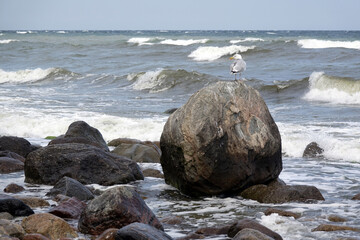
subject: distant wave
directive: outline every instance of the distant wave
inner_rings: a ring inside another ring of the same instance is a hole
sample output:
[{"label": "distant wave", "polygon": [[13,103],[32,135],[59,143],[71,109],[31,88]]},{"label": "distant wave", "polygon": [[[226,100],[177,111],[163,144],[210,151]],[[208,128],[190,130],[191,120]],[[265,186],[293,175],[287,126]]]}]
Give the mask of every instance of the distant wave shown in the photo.
[{"label": "distant wave", "polygon": [[206,47],[202,46],[198,48],[194,51],[188,56],[196,61],[213,61],[227,55],[232,55],[236,53],[242,53],[255,48],[255,46],[246,46],[230,45],[232,46],[218,47],[210,46]]},{"label": "distant wave", "polygon": [[249,37],[248,38],[236,40],[230,40],[231,45],[232,44],[235,44],[243,42],[250,42],[259,41],[263,41],[265,40],[261,38],[257,38]]},{"label": "distant wave", "polygon": [[209,41],[209,39],[188,39],[184,40],[180,39],[176,40],[170,39],[166,39],[160,42],[162,44],[173,45],[182,46],[186,46],[194,44],[205,43]]},{"label": "distant wave", "polygon": [[18,31],[15,33],[20,34],[27,34],[29,32],[25,31]]},{"label": "distant wave", "polygon": [[16,42],[20,40],[12,39],[6,39],[4,40],[0,40],[0,44],[7,44],[11,42]]},{"label": "distant wave", "polygon": [[178,85],[182,85],[186,87],[190,87],[194,84],[201,83],[206,83],[213,80],[214,77],[196,72],[189,72],[182,69],[174,70],[158,69],[154,71],[143,72],[139,73],[133,73],[128,75],[127,78],[129,81],[133,81],[135,82],[131,85],[133,89],[138,90],[146,90],[152,93],[164,91],[174,87]]},{"label": "distant wave", "polygon": [[153,40],[154,38],[136,37],[138,38],[130,38],[127,42],[129,43],[138,44],[139,46],[144,45],[153,45],[153,43],[149,43],[149,41]]},{"label": "distant wave", "polygon": [[303,98],[307,100],[314,101],[318,101],[327,102],[335,104],[360,104],[360,80],[350,78],[336,77],[327,75],[323,72],[313,72],[309,79],[309,90]]},{"label": "distant wave", "polygon": [[303,48],[314,49],[333,48],[342,48],[355,49],[360,50],[360,41],[334,41],[328,40],[308,39],[304,39],[302,40],[298,40],[298,45]]},{"label": "distant wave", "polygon": [[72,76],[76,75],[76,74],[65,69],[59,68],[51,68],[45,69],[37,68],[35,69],[29,69],[14,71],[5,71],[1,69],[0,70],[0,84],[7,83],[26,83],[39,81],[51,77],[68,76]]}]

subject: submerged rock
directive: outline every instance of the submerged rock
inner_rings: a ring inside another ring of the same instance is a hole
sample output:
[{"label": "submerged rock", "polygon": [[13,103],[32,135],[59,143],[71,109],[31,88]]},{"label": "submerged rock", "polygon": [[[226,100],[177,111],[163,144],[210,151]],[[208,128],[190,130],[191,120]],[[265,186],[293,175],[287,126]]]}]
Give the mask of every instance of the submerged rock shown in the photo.
[{"label": "submerged rock", "polygon": [[14,183],[10,183],[12,184],[7,185],[4,190],[4,192],[11,193],[17,193],[21,192],[25,190],[25,188],[21,186]]},{"label": "submerged rock", "polygon": [[303,157],[312,158],[316,157],[320,157],[321,155],[324,151],[324,149],[319,146],[316,142],[310,142],[306,147],[303,153]]},{"label": "submerged rock", "polygon": [[264,101],[256,90],[239,81],[219,82],[204,88],[193,95],[186,104],[173,113],[165,124],[160,143],[162,153],[161,160],[166,182],[174,186],[187,195],[210,195],[226,193],[235,193],[255,184],[265,183],[278,177],[282,169],[281,144],[281,139],[279,131]]},{"label": "submerged rock", "polygon": [[163,226],[152,212],[138,193],[130,187],[124,186],[120,186],[118,187],[112,188],[106,191],[101,195],[90,201],[84,211],[82,213],[78,225],[79,230],[83,233],[91,234],[95,235],[100,234],[108,228],[120,228],[135,222],[138,222],[148,224],[158,229],[163,230]]},{"label": "submerged rock", "polygon": [[53,185],[58,181],[65,176],[75,179],[84,184],[89,184],[96,183],[102,185],[109,185],[125,183],[137,180],[143,179],[142,173],[138,165],[133,161],[127,158],[115,155],[93,146],[84,144],[71,143],[65,144],[54,144],[37,150],[29,154],[25,163],[25,182],[32,183]]},{"label": "submerged rock", "polygon": [[290,217],[294,217],[292,218],[297,219],[301,217],[301,214],[296,213],[288,211],[287,211],[273,208],[269,208],[265,210],[264,214],[267,216],[272,214],[275,213],[281,216]]},{"label": "submerged rock", "polygon": [[313,186],[301,185],[287,185],[281,180],[277,179],[269,183],[268,185],[262,184],[251,186],[239,194],[245,198],[255,200],[261,203],[274,203],[297,202],[307,202],[317,200],[324,200],[323,196],[317,188]]},{"label": "submerged rock", "polygon": [[233,237],[239,232],[244,229],[254,229],[270,237],[275,240],[281,240],[283,239],[280,235],[266,227],[260,224],[253,220],[249,219],[243,219],[233,224],[230,228],[228,234],[229,237]]},{"label": "submerged rock", "polygon": [[347,226],[343,226],[327,224],[322,224],[317,227],[313,229],[312,228],[312,232],[317,231],[351,231],[360,232],[360,228],[351,227]]}]

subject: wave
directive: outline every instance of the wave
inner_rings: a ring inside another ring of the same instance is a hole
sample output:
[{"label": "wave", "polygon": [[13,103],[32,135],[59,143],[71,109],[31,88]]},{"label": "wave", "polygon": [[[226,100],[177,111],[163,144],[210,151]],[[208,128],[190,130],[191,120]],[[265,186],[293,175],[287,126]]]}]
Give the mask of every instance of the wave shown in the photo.
[{"label": "wave", "polygon": [[138,90],[146,90],[152,93],[164,91],[174,87],[178,85],[183,85],[190,88],[193,84],[202,83],[208,83],[206,82],[211,81],[215,78],[209,75],[196,72],[195,71],[191,72],[182,69],[174,70],[158,69],[154,71],[143,72],[139,73],[133,73],[128,75],[127,78],[129,81],[133,81],[135,82],[131,85],[133,89]]},{"label": "wave", "polygon": [[27,31],[16,31],[17,34],[27,34],[29,32]]},{"label": "wave", "polygon": [[232,44],[235,44],[243,42],[248,42],[261,41],[265,41],[265,40],[261,38],[257,38],[249,37],[248,38],[237,40],[230,40],[231,45]]},{"label": "wave", "polygon": [[315,101],[328,102],[334,104],[353,104],[360,105],[360,80],[356,80],[352,78],[348,78],[329,76],[322,72],[313,72],[309,79],[309,91],[305,94],[303,98],[310,101]]},{"label": "wave", "polygon": [[11,42],[16,42],[20,40],[12,39],[6,39],[4,40],[0,40],[0,44],[7,44]]},{"label": "wave", "polygon": [[55,78],[69,76],[76,76],[77,74],[61,68],[51,68],[45,69],[37,68],[35,69],[29,69],[14,71],[5,71],[1,69],[0,70],[0,84],[7,83],[26,83],[35,82],[46,79],[51,77]]},{"label": "wave", "polygon": [[355,49],[360,50],[360,41],[337,41],[327,40],[309,39],[305,39],[301,40],[298,40],[298,45],[303,48],[311,49],[315,49],[334,48],[342,48]]},{"label": "wave", "polygon": [[192,58],[196,61],[213,61],[227,55],[232,55],[236,53],[242,53],[255,48],[255,46],[244,46],[232,45],[230,46],[220,47],[208,46],[206,47],[202,46],[198,48],[189,55],[187,56],[191,58]]},{"label": "wave", "polygon": [[162,41],[161,40],[160,44],[172,45],[181,46],[186,46],[194,44],[206,43],[210,40],[208,39],[188,39],[184,40],[180,39],[176,40],[170,39],[166,39]]},{"label": "wave", "polygon": [[152,45],[155,43],[151,43],[148,41],[151,41],[155,39],[155,38],[138,37],[137,37],[135,38],[131,38],[126,42],[130,43],[140,45],[138,46],[145,45]]}]

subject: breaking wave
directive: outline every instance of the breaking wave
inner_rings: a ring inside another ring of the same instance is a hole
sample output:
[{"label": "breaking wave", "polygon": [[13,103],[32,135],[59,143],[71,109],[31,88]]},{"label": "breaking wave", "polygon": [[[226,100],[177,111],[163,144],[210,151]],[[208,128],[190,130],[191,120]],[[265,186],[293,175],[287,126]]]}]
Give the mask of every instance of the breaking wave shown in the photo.
[{"label": "breaking wave", "polygon": [[210,40],[208,39],[195,39],[197,40],[192,39],[188,39],[184,40],[180,39],[176,40],[170,39],[166,39],[162,41],[159,43],[164,44],[171,45],[182,46],[186,46],[194,44],[201,44],[206,43]]},{"label": "breaking wave", "polygon": [[16,42],[20,40],[10,39],[6,39],[4,40],[0,40],[0,44],[7,44],[11,42]]},{"label": "breaking wave", "polygon": [[308,39],[304,39],[302,40],[298,40],[298,45],[303,48],[314,49],[334,48],[342,48],[355,49],[360,50],[360,41],[334,41],[328,40]]},{"label": "breaking wave", "polygon": [[309,91],[305,94],[303,98],[307,100],[313,101],[317,101],[328,102],[334,104],[353,104],[360,105],[360,80],[356,80],[351,78],[336,77],[327,75],[323,72],[313,72],[309,79]]},{"label": "breaking wave", "polygon": [[189,55],[187,56],[197,61],[213,61],[220,58],[224,56],[232,55],[236,53],[242,53],[255,48],[255,46],[244,46],[232,45],[230,46],[221,47],[207,46],[202,46],[198,48]]},{"label": "breaking wave", "polygon": [[248,42],[261,41],[265,41],[265,40],[261,38],[257,38],[249,37],[248,38],[236,40],[230,40],[231,45],[232,44],[235,44],[243,42]]},{"label": "breaking wave", "polygon": [[138,46],[145,45],[152,45],[155,43],[148,42],[154,40],[154,38],[138,37],[136,38],[131,38],[126,42],[130,43],[140,45]]}]

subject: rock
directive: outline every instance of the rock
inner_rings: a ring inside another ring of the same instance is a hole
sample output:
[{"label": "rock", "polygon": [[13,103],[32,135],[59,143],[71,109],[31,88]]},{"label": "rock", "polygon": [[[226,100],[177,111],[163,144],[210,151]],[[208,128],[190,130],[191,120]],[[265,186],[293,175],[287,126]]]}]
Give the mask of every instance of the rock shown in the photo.
[{"label": "rock", "polygon": [[147,224],[141,223],[137,223],[137,222],[126,226],[118,230],[115,235],[115,240],[172,240],[172,238],[167,234],[166,233]]},{"label": "rock", "polygon": [[69,143],[65,144],[54,144],[37,150],[29,154],[25,163],[25,182],[31,183],[53,185],[58,181],[65,176],[75,179],[83,184],[89,184],[96,183],[102,185],[111,185],[131,182],[132,181],[143,179],[142,173],[138,165],[132,160],[106,152],[99,148],[90,145],[74,143]]},{"label": "rock", "polygon": [[161,224],[154,214],[148,207],[142,198],[131,187],[123,186],[118,186],[105,191],[104,193],[90,201],[84,211],[82,213],[78,225],[79,230],[83,233],[96,235],[101,233],[108,228],[120,228],[125,226],[134,222],[139,222],[151,225],[163,231],[163,228]]},{"label": "rock", "polygon": [[360,193],[359,193],[353,197],[352,200],[360,200]]},{"label": "rock", "polygon": [[19,160],[24,163],[25,162],[25,158],[22,156],[16,153],[6,150],[7,151],[0,151],[0,157],[6,157],[15,159]]},{"label": "rock", "polygon": [[170,217],[166,217],[162,219],[161,218],[161,222],[164,224],[172,225],[176,225],[180,224],[185,220],[181,217],[177,216],[168,216]]},{"label": "rock", "polygon": [[24,229],[19,224],[11,222],[11,221],[3,219],[0,219],[0,236],[6,235],[12,237],[14,237],[22,239],[25,233]]},{"label": "rock", "polygon": [[118,146],[112,151],[111,152],[115,154],[129,158],[137,162],[158,163],[160,162],[160,156],[158,152],[152,147],[142,144],[122,144]]},{"label": "rock", "polygon": [[313,186],[299,185],[293,185],[291,186],[279,181],[280,180],[276,180],[271,182],[267,185],[262,184],[253,186],[247,189],[240,193],[243,198],[255,200],[261,203],[274,203],[297,202],[310,202],[316,200],[324,200],[323,196],[317,188]]},{"label": "rock", "polygon": [[78,181],[72,178],[68,177],[64,177],[59,180],[51,190],[45,195],[50,196],[55,196],[59,194],[60,194],[71,197],[76,197],[77,199],[85,201],[93,199],[94,197],[93,193],[85,186]]},{"label": "rock", "polygon": [[56,206],[49,210],[49,214],[50,213],[56,216],[63,218],[78,219],[80,216],[81,212],[85,209],[86,205],[85,203],[81,201],[74,197],[73,197],[68,200],[62,202],[57,206]]},{"label": "rock", "polygon": [[18,199],[12,198],[0,198],[0,212],[7,212],[13,216],[28,216],[34,213],[32,209],[22,201]]},{"label": "rock", "polygon": [[31,145],[30,142],[23,138],[16,137],[12,136],[2,136],[4,137],[0,137],[0,151],[10,151],[18,154],[24,157],[25,157],[31,152],[35,150],[36,150],[37,147]]},{"label": "rock", "polygon": [[21,196],[14,196],[15,198],[20,200],[24,202],[24,203],[32,208],[36,208],[41,207],[41,208],[50,206],[49,202],[39,197]]},{"label": "rock", "polygon": [[324,151],[316,142],[310,142],[306,147],[303,153],[303,157],[311,158],[320,157],[321,155]]},{"label": "rock", "polygon": [[253,185],[267,182],[278,177],[282,169],[281,140],[279,131],[264,101],[256,90],[238,81],[228,81],[226,82],[218,82],[202,89],[193,95],[186,104],[170,115],[164,127],[160,142],[162,154],[161,161],[166,182],[177,188],[182,192],[189,195],[211,195],[233,193],[237,193],[246,188]]},{"label": "rock", "polygon": [[208,227],[197,229],[195,233],[198,234],[205,235],[203,236],[220,235],[226,234],[228,233],[231,226],[229,225],[230,226],[216,227]]},{"label": "rock", "polygon": [[169,109],[163,112],[166,114],[171,114],[175,112],[178,108],[173,108]]},{"label": "rock", "polygon": [[281,210],[279,209],[269,208],[263,213],[267,216],[272,214],[275,213],[281,216],[290,217],[294,217],[292,218],[297,219],[301,217],[301,214],[295,213],[288,211]]},{"label": "rock", "polygon": [[40,214],[35,214],[28,217],[24,218],[22,222],[22,226],[27,233],[37,233],[41,234],[46,237],[51,239],[70,238],[74,238],[79,237],[75,231],[67,222],[60,218],[48,213],[38,213]]},{"label": "rock", "polygon": [[160,178],[164,178],[164,176],[159,170],[153,169],[145,169],[141,172],[143,172],[144,177],[151,177]]},{"label": "rock", "polygon": [[202,234],[191,233],[183,237],[177,238],[175,239],[178,240],[185,240],[200,239],[205,239],[205,236],[201,235]]},{"label": "rock", "polygon": [[155,141],[156,142],[148,141],[143,141],[135,139],[125,138],[119,138],[112,140],[107,144],[110,146],[117,147],[123,144],[128,144],[133,145],[140,144],[145,145],[151,147],[158,152],[159,155],[161,155],[160,145],[159,142]]},{"label": "rock", "polygon": [[120,229],[115,228],[112,228],[105,230],[102,234],[95,239],[96,240],[115,240],[115,238],[116,232]]},{"label": "rock", "polygon": [[332,222],[345,222],[348,220],[340,216],[336,215],[332,215],[334,214],[328,216],[328,220]]},{"label": "rock", "polygon": [[0,174],[12,173],[13,172],[23,171],[24,169],[24,163],[19,160],[12,158],[4,157],[0,157]]},{"label": "rock", "polygon": [[85,122],[83,121],[77,121],[75,122],[74,122],[69,126],[67,131],[64,136],[61,136],[52,140],[49,144],[55,144],[74,143],[89,144],[94,146],[99,147],[106,151],[110,151],[102,135],[98,129],[92,127]]},{"label": "rock", "polygon": [[272,240],[275,238],[270,237],[267,235],[257,230],[248,228],[245,228],[240,231],[234,236],[233,240]]},{"label": "rock", "polygon": [[233,237],[240,231],[247,228],[254,229],[276,240],[282,240],[282,238],[280,235],[266,227],[260,224],[253,220],[249,219],[243,219],[233,224],[230,228],[228,234],[228,236],[232,238]]},{"label": "rock", "polygon": [[312,232],[317,231],[351,231],[360,232],[360,229],[358,228],[346,226],[342,226],[326,224],[321,224],[321,225],[313,229],[312,228]]},{"label": "rock", "polygon": [[4,192],[11,193],[17,193],[21,192],[25,190],[25,188],[21,186],[14,183],[10,183],[12,184],[7,185],[4,190]]},{"label": "rock", "polygon": [[10,213],[6,212],[0,212],[0,219],[11,220],[15,219],[14,218]]},{"label": "rock", "polygon": [[34,233],[32,234],[26,234],[22,240],[48,240],[50,239],[46,237],[41,234]]}]

